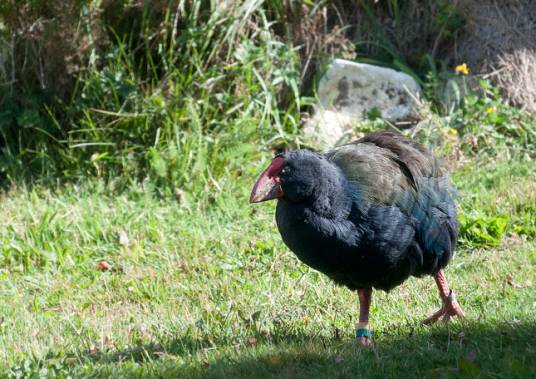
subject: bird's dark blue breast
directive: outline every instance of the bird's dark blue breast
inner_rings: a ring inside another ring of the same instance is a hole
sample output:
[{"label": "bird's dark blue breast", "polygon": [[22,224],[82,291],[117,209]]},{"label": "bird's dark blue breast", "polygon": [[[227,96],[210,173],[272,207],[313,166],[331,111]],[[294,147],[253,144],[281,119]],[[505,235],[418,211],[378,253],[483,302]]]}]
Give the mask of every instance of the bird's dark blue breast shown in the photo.
[{"label": "bird's dark blue breast", "polygon": [[284,242],[305,264],[327,275],[336,282],[352,289],[372,287],[388,290],[403,282],[413,272],[412,253],[415,232],[411,220],[395,207],[383,207],[371,208],[361,224],[351,220],[331,220],[319,218],[304,205],[279,200],[275,219]]},{"label": "bird's dark blue breast", "polygon": [[311,211],[301,204],[297,204],[284,200],[279,200],[276,212],[276,220],[279,231],[285,244],[306,264],[324,273],[339,269],[341,265],[342,252],[348,249],[347,244],[336,236],[334,231],[324,230],[311,216]]}]

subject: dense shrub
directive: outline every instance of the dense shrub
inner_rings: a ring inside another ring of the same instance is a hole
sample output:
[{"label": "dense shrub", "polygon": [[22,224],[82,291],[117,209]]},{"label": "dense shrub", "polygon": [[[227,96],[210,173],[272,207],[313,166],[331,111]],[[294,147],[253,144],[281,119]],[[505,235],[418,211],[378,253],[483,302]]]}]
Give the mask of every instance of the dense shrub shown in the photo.
[{"label": "dense shrub", "polygon": [[[0,122],[3,152],[0,169],[11,181],[25,174],[41,173],[41,177],[115,176],[142,179],[148,176],[163,185],[200,187],[198,182],[217,179],[229,168],[230,156],[236,164],[248,149],[243,143],[289,138],[296,130],[300,110],[299,87],[299,63],[295,50],[277,39],[261,1],[233,2],[218,5],[208,2],[104,2],[98,7],[92,2],[73,2],[67,7],[60,1],[42,2],[37,1],[19,6],[10,1],[0,8],[0,19],[4,21],[4,80],[12,73],[14,82],[2,88]],[[38,29],[33,35],[29,31],[33,27]]]},{"label": "dense shrub", "polygon": [[[463,22],[455,6],[444,1],[374,2],[256,0],[213,2],[200,0],[182,1],[114,1],[78,0],[74,1],[8,0],[0,5],[0,174],[10,182],[31,178],[41,180],[73,179],[89,176],[141,181],[149,180],[164,191],[199,192],[239,174],[244,163],[256,158],[260,150],[298,144],[301,114],[311,102],[315,80],[329,57],[338,56],[386,64],[407,71],[424,84],[432,102],[438,91],[439,81],[451,62],[438,60],[441,51],[448,50]],[[499,95],[486,88],[486,97],[473,96],[460,103],[457,111],[450,110],[448,126],[459,133],[464,147],[471,152],[495,151],[496,140],[510,149],[522,138],[524,151],[529,151],[534,138],[534,128],[520,112],[502,104]],[[420,22],[409,25],[403,20],[419,17]],[[445,129],[440,124],[435,134],[442,135]],[[374,128],[387,125],[376,122]]]}]

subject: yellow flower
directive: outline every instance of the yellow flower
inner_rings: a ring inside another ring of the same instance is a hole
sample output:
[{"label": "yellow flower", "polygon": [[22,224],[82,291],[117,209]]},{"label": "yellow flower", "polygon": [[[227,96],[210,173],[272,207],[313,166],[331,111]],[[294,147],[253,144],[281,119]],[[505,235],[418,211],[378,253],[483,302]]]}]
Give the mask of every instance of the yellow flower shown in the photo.
[{"label": "yellow flower", "polygon": [[311,321],[311,318],[307,316],[304,316],[303,319],[304,322],[307,323]]},{"label": "yellow flower", "polygon": [[457,65],[455,68],[455,70],[456,74],[467,75],[469,74],[469,68],[466,63],[462,63],[464,64]]},{"label": "yellow flower", "polygon": [[446,128],[442,128],[442,132],[444,136],[449,137],[454,137],[458,135],[458,133],[456,129],[449,127],[444,127]]},{"label": "yellow flower", "polygon": [[496,107],[489,107],[485,110],[487,114],[495,113],[497,111]]}]

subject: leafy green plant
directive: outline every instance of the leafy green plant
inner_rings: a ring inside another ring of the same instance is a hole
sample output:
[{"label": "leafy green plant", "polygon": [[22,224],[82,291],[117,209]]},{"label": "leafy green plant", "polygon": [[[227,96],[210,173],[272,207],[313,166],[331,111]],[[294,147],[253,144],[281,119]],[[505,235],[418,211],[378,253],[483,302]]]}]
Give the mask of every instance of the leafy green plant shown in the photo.
[{"label": "leafy green plant", "polygon": [[[240,170],[240,164],[256,157],[259,146],[284,141],[299,144],[297,136],[301,108],[299,64],[296,49],[279,41],[267,16],[267,9],[275,5],[256,0],[239,3],[229,2],[224,9],[214,4],[206,8],[200,0],[183,7],[139,4],[123,9],[133,16],[131,30],[105,10],[105,28],[113,39],[107,49],[99,55],[98,62],[77,73],[77,81],[69,100],[49,99],[28,106],[15,102],[0,113],[0,129],[4,142],[4,153],[0,162],[0,169],[11,182],[38,175],[41,180],[67,179],[74,180],[89,176],[113,179],[121,178],[123,182],[151,180],[165,192],[208,192],[222,180],[228,180]],[[84,25],[90,16],[87,9],[79,14]]]},{"label": "leafy green plant", "polygon": [[509,149],[519,154],[534,157],[536,142],[536,121],[526,113],[514,107],[505,104],[501,97],[498,89],[490,85],[488,81],[482,80],[480,84],[480,93],[469,94],[464,98],[461,106],[455,110],[451,117],[451,125],[457,129],[462,138],[462,143],[468,147],[467,151],[473,154],[486,154],[495,155],[499,152]]},{"label": "leafy green plant", "polygon": [[506,230],[508,223],[508,218],[504,216],[487,216],[480,212],[474,211],[467,213],[461,211],[459,215],[460,227],[460,242],[470,248],[487,248],[497,246],[500,244]]}]

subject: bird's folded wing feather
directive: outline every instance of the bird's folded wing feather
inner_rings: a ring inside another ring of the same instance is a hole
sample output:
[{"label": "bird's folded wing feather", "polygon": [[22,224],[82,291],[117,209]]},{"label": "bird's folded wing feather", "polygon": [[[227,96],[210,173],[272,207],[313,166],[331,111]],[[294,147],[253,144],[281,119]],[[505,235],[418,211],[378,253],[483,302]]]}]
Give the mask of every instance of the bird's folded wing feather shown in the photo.
[{"label": "bird's folded wing feather", "polygon": [[388,132],[379,132],[370,134],[356,142],[338,147],[327,153],[326,157],[340,168],[350,182],[358,186],[365,201],[369,200],[372,204],[385,205],[392,205],[396,203],[402,193],[409,191],[416,191],[421,183],[421,178],[440,177],[440,173],[435,158],[422,146],[406,139],[399,134]]},{"label": "bird's folded wing feather", "polygon": [[338,147],[327,153],[326,158],[338,166],[350,182],[358,189],[360,206],[365,213],[370,207],[385,206],[395,206],[416,221],[417,231],[426,250],[432,252],[451,251],[457,234],[456,210],[453,200],[453,191],[446,176],[442,176],[436,160],[430,152],[420,145],[409,140],[398,134],[389,132],[380,132],[370,134],[356,142]]}]

